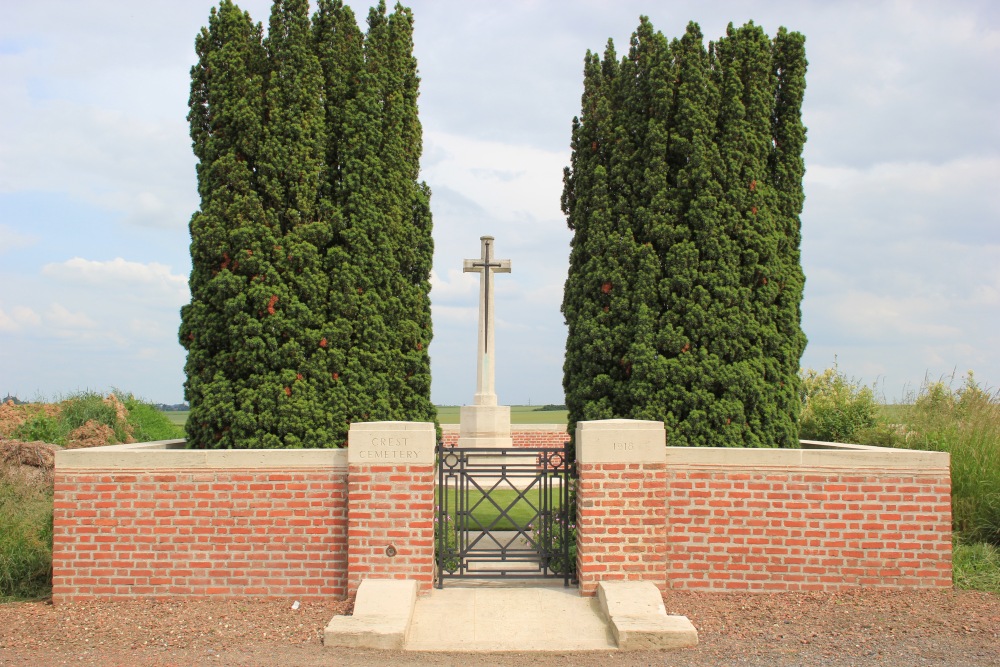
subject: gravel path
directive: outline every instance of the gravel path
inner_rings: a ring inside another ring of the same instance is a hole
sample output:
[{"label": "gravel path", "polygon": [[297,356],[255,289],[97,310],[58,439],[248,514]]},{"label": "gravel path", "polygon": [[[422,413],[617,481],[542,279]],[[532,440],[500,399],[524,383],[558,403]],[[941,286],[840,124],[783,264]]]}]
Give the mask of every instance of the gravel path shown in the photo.
[{"label": "gravel path", "polygon": [[297,611],[285,600],[95,603],[55,606],[47,603],[0,603],[0,665],[41,667],[48,665],[274,665],[284,667],[316,665],[519,665],[536,667],[539,663],[580,667],[615,665],[731,665],[770,666],[793,665],[910,667],[927,665],[1000,666],[1000,596],[983,593],[942,591],[904,592],[859,591],[839,594],[719,594],[672,592],[664,599],[669,612],[686,614],[699,630],[701,642],[698,648],[666,652],[619,653],[615,652],[545,654],[425,654],[332,649],[322,647],[322,630],[332,615],[349,611],[345,602],[303,603]]}]

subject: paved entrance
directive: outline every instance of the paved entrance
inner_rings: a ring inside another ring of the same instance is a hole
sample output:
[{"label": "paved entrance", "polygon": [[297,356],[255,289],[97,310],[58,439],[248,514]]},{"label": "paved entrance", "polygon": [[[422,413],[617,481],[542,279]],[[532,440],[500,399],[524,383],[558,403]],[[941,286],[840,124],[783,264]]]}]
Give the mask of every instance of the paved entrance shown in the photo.
[{"label": "paved entrance", "polygon": [[545,651],[614,650],[617,646],[607,620],[602,616],[597,597],[582,598],[575,588],[565,588],[556,580],[555,585],[541,586],[536,579],[527,587],[512,587],[513,581],[504,582],[505,587],[469,586],[462,582],[417,598],[406,650],[419,651]]}]

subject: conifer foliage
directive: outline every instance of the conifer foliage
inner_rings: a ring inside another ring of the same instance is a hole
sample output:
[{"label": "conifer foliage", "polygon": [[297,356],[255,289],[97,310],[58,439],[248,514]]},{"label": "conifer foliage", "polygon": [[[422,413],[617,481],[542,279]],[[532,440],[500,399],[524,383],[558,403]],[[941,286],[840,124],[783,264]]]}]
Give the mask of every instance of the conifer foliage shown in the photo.
[{"label": "conifer foliage", "polygon": [[413,14],[399,4],[389,14],[384,1],[369,11],[367,33],[360,31],[353,12],[339,0],[321,0],[310,18],[308,0],[274,0],[267,33],[230,0],[222,1],[196,39],[197,64],[192,68],[189,122],[196,157],[200,206],[191,219],[191,303],[182,309],[180,339],[187,352],[185,395],[192,408],[187,424],[188,446],[203,448],[326,447],[343,446],[351,421],[398,420],[435,421],[436,413],[430,399],[430,273],[433,252],[429,189],[418,178],[422,134],[417,114],[418,77],[412,42]]},{"label": "conifer foliage", "polygon": [[562,206],[573,236],[562,310],[569,328],[563,379],[572,433],[578,420],[621,418],[663,420],[671,445],[797,447],[799,361],[805,346],[800,309],[804,280],[800,259],[804,129],[801,118],[806,65],[803,35],[781,29],[773,39],[752,22],[740,28],[729,27],[725,36],[706,48],[699,26],[691,22],[680,39],[669,40],[642,17],[627,54],[619,61],[610,40],[602,58],[589,51],[585,57],[581,115],[573,120],[571,165],[565,170]]}]

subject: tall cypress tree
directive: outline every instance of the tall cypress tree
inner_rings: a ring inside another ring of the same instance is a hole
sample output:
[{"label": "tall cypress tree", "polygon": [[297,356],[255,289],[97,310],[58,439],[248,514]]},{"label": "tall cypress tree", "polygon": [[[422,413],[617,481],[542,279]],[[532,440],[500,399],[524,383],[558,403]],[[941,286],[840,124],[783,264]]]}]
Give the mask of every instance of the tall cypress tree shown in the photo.
[{"label": "tall cypress tree", "polygon": [[[798,416],[801,403],[799,397],[799,376],[800,360],[806,345],[806,338],[801,328],[801,308],[805,279],[801,263],[801,214],[804,202],[803,178],[805,171],[803,152],[806,139],[806,129],[802,121],[801,111],[806,85],[805,37],[799,33],[791,33],[782,27],[773,40],[772,61],[775,89],[772,119],[772,149],[769,156],[768,173],[774,193],[774,210],[778,240],[774,274],[775,288],[775,326],[778,338],[776,355],[781,379],[776,390],[777,411]],[[796,440],[799,433],[786,431],[792,424],[786,424],[782,437]]]},{"label": "tall cypress tree", "polygon": [[348,222],[344,212],[348,189],[344,164],[347,139],[352,130],[347,120],[347,109],[356,96],[364,61],[363,34],[357,25],[354,13],[339,0],[320,0],[313,22],[313,42],[323,74],[323,96],[325,115],[326,145],[325,171],[322,179],[319,206],[320,217],[330,222],[332,237],[323,257],[324,270],[329,279],[329,287],[326,319],[317,355],[324,358],[326,378],[330,379],[327,394],[328,406],[336,434],[333,440],[346,443],[348,425],[355,416],[345,376],[353,343],[356,293],[351,268],[352,259],[344,236]]},{"label": "tall cypress tree", "polygon": [[[572,163],[566,174],[563,203],[574,238],[563,309],[569,329],[564,379],[571,426],[579,419],[630,417],[665,421],[671,444],[721,446],[794,446],[796,421],[794,390],[803,342],[798,308],[802,282],[798,251],[798,214],[801,210],[801,103],[805,62],[800,36],[790,38],[784,30],[773,45],[752,22],[706,48],[698,25],[691,23],[682,37],[670,43],[642,16],[628,54],[615,69],[621,74],[603,95],[615,132],[600,164],[591,159],[586,142],[600,126],[593,118],[594,73],[587,66],[582,118],[574,119]],[[584,332],[599,331],[600,318],[577,305],[588,281],[594,282],[611,252],[628,270],[620,297],[630,310],[615,333],[613,343],[592,349]],[[624,375],[606,375],[599,387],[584,370],[624,347]],[[603,165],[608,165],[608,209],[581,195],[601,180]],[[786,140],[790,153],[777,152],[777,126],[800,140]],[[781,187],[774,185],[776,172],[784,175]],[[778,65],[779,43],[787,54]]]},{"label": "tall cypress tree", "polygon": [[412,52],[412,14],[400,6],[389,16],[383,3],[370,15],[367,39],[357,28],[352,12],[338,0],[323,0],[310,21],[307,0],[275,0],[266,37],[232,2],[224,0],[196,42],[200,63],[193,68],[190,121],[198,167],[201,208],[192,218],[192,303],[182,311],[181,341],[188,350],[186,395],[193,409],[187,427],[191,447],[318,447],[343,445],[351,420],[395,419],[434,420],[429,374],[430,313],[428,295],[432,249],[429,190],[417,180],[422,135],[416,112],[418,78]]},{"label": "tall cypress tree", "polygon": [[199,160],[197,171],[201,207],[190,220],[192,268],[190,283],[192,302],[183,308],[180,339],[187,351],[185,394],[192,408],[186,427],[189,440],[201,447],[233,447],[238,442],[256,444],[255,433],[267,430],[273,414],[269,411],[236,411],[233,407],[269,373],[269,359],[279,340],[260,312],[266,312],[273,288],[278,286],[279,276],[266,255],[280,239],[267,225],[257,177],[265,115],[264,94],[268,69],[261,28],[231,2],[223,0],[195,41],[200,62],[193,68],[189,118],[194,151]]},{"label": "tall cypress tree", "polygon": [[432,335],[428,280],[433,254],[428,187],[417,181],[421,151],[421,128],[417,115],[418,77],[412,51],[413,17],[409,10],[397,4],[393,13],[388,15],[384,1],[370,11],[356,95],[348,102],[344,117],[351,130],[345,137],[341,160],[345,181],[343,242],[351,263],[345,267],[345,301],[355,321],[345,378],[352,401],[352,420],[397,419],[433,420],[436,414],[430,398],[430,364],[428,348]]},{"label": "tall cypress tree", "polygon": [[580,117],[573,120],[572,167],[566,169],[562,206],[574,235],[570,255],[570,273],[565,288],[562,309],[569,327],[567,346],[579,350],[580,354],[565,356],[564,386],[572,420],[610,418],[626,409],[626,397],[622,390],[628,377],[624,362],[628,348],[628,277],[622,238],[616,233],[615,204],[612,191],[611,157],[615,138],[613,112],[618,65],[613,46],[609,43],[602,63],[598,55],[588,52],[585,60],[583,106]]}]

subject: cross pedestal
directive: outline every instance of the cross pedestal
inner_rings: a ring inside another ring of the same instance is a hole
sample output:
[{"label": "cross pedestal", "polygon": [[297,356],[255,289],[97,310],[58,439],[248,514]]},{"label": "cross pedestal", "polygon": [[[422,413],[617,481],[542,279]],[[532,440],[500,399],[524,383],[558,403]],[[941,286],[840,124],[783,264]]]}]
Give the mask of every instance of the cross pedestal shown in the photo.
[{"label": "cross pedestal", "polygon": [[463,406],[460,411],[460,429],[458,447],[510,447],[512,443],[510,428],[510,407],[497,405],[495,388],[494,323],[493,308],[494,304],[493,273],[511,273],[510,260],[497,260],[493,258],[493,237],[484,235],[481,239],[481,258],[464,260],[463,271],[480,273],[480,292],[478,325],[477,384],[473,405]]}]

